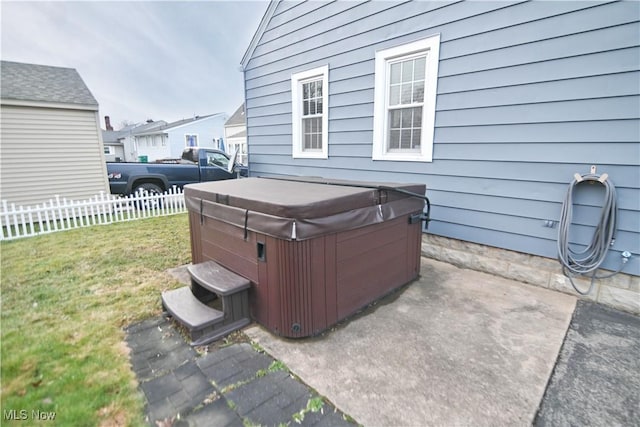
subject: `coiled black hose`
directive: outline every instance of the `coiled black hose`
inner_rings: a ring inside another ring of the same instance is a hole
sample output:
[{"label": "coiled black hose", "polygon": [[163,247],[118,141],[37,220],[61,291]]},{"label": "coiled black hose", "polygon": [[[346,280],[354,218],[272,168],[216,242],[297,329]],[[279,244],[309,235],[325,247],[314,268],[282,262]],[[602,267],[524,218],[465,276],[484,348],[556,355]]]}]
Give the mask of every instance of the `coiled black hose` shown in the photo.
[{"label": "coiled black hose", "polygon": [[[580,176],[576,174],[575,178],[570,184],[563,203],[559,225],[557,246],[558,250],[558,258],[563,268],[563,272],[569,279],[574,289],[581,295],[588,295],[593,288],[594,280],[613,276],[622,270],[623,265],[615,272],[602,276],[596,276],[596,271],[604,261],[609,248],[614,243],[618,216],[616,190],[610,179],[604,174],[600,176],[592,173]],[[599,220],[588,246],[583,251],[575,251],[570,247],[569,235],[573,214],[573,197],[576,186],[597,183],[605,186],[605,196]],[[584,292],[577,288],[572,279],[574,275],[591,276],[591,283],[588,290]]]}]

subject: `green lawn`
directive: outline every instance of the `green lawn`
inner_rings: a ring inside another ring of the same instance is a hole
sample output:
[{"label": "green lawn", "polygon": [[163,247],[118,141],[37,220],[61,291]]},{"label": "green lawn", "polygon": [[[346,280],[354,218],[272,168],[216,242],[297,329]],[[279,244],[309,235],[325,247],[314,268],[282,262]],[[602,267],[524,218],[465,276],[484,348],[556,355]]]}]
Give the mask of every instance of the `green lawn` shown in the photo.
[{"label": "green lawn", "polygon": [[[43,421],[46,425],[83,426],[143,425],[143,401],[130,366],[122,328],[136,321],[161,313],[160,294],[162,290],[179,286],[164,270],[190,262],[188,218],[186,214],[176,215],[73,230],[8,242],[1,243],[1,381],[2,425],[33,425],[32,411],[55,412],[55,423]],[[16,410],[17,418],[26,413],[29,421],[10,421],[9,410]]]}]

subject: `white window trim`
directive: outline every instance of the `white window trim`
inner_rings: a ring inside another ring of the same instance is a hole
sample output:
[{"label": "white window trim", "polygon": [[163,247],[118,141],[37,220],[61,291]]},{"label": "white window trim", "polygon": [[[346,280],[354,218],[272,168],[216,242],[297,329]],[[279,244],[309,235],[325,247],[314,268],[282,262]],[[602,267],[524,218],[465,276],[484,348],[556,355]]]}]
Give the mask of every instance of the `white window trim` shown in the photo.
[{"label": "white window trim", "polygon": [[[375,55],[374,119],[372,160],[432,162],[438,69],[439,59],[440,33],[414,42],[391,48],[377,51]],[[387,152],[386,143],[388,121],[387,106],[387,96],[389,83],[388,62],[393,59],[419,53],[427,50],[423,113],[422,117],[421,148],[420,152],[407,153],[395,152]]]},{"label": "white window trim", "polygon": [[[328,159],[328,94],[329,90],[328,83],[328,65],[327,65],[291,75],[292,107],[292,158],[303,158]],[[323,91],[322,100],[323,104],[322,123],[322,149],[318,151],[303,151],[303,140],[301,132],[302,106],[302,98],[301,85],[307,80],[312,79],[322,77]]]}]

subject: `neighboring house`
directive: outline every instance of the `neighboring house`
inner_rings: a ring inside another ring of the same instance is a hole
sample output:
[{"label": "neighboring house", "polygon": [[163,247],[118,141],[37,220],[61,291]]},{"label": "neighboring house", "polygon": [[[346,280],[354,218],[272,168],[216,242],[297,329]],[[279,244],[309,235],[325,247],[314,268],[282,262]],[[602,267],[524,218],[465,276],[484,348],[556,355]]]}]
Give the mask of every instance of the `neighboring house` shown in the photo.
[{"label": "neighboring house", "polygon": [[[242,61],[245,83],[248,151],[251,175],[316,175],[360,180],[426,183],[432,204],[432,221],[422,247],[430,256],[562,291],[571,288],[557,267],[557,227],[563,198],[575,173],[586,174],[594,164],[598,173],[606,172],[617,187],[619,213],[618,234],[603,267],[615,271],[621,264],[621,251],[631,251],[632,257],[622,270],[628,274],[597,282],[590,298],[633,311],[640,311],[640,121],[639,2],[314,2],[272,1]],[[586,244],[594,230],[603,198],[598,185],[586,188],[578,201],[573,241]]]},{"label": "neighboring house", "polygon": [[115,131],[111,125],[109,116],[105,116],[105,130],[102,130],[102,137],[106,162],[118,162],[125,161],[125,155],[124,144],[122,140],[123,130]]},{"label": "neighboring house", "polygon": [[123,144],[125,155],[125,162],[138,162],[139,160],[136,136],[135,137],[135,132],[150,132],[168,124],[165,120],[154,121],[150,119],[143,123],[129,125],[119,131],[119,136],[118,138]]},{"label": "neighboring house", "polygon": [[247,165],[247,147],[246,130],[245,109],[244,102],[226,122],[224,126],[226,149],[228,153],[232,153],[236,150],[238,150],[238,161],[243,164]]},{"label": "neighboring house", "polygon": [[105,156],[107,162],[138,162],[139,160],[135,146],[134,131],[146,131],[166,125],[166,121],[157,121],[149,120],[145,123],[137,124],[129,124],[118,130],[114,130],[110,123],[109,116],[105,116],[105,130],[102,130],[102,134]]},{"label": "neighboring house", "polygon": [[120,133],[117,131],[102,131],[102,134],[104,149],[105,160],[108,162],[117,162],[124,161],[124,145],[119,137]]},{"label": "neighboring house", "polygon": [[149,162],[161,159],[176,159],[181,157],[184,147],[196,147],[219,148],[223,142],[224,126],[227,116],[221,113],[204,116],[199,116],[149,128],[135,128],[132,132],[134,140],[134,145],[138,158],[145,156]]},{"label": "neighboring house", "polygon": [[0,197],[11,203],[31,205],[47,201],[56,195],[70,199],[86,199],[103,191],[108,194],[109,190],[98,112],[98,104],[76,69],[2,61],[0,65],[1,82],[0,95]]}]

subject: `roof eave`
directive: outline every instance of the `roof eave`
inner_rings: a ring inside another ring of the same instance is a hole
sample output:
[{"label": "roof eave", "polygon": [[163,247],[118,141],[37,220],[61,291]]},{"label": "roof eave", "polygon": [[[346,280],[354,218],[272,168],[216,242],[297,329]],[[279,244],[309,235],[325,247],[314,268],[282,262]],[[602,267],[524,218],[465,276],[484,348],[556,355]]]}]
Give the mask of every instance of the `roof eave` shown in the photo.
[{"label": "roof eave", "polygon": [[142,136],[163,135],[168,135],[164,130],[158,130],[144,131],[139,133],[135,133],[131,134],[135,137]]},{"label": "roof eave", "polygon": [[246,68],[251,57],[256,48],[258,43],[262,36],[267,26],[277,7],[281,0],[271,0],[271,1],[248,47],[241,61],[242,71],[246,70]]},{"label": "roof eave", "polygon": [[86,104],[64,103],[54,102],[21,100],[15,99],[3,98],[0,100],[0,104],[4,105],[21,106],[29,107],[48,108],[53,108],[70,109],[92,111],[98,111],[99,109],[98,104]]},{"label": "roof eave", "polygon": [[173,124],[170,123],[163,128],[164,131],[178,129],[195,123],[220,117],[224,117],[224,113],[215,113],[208,115],[199,117],[188,121],[183,123]]}]

